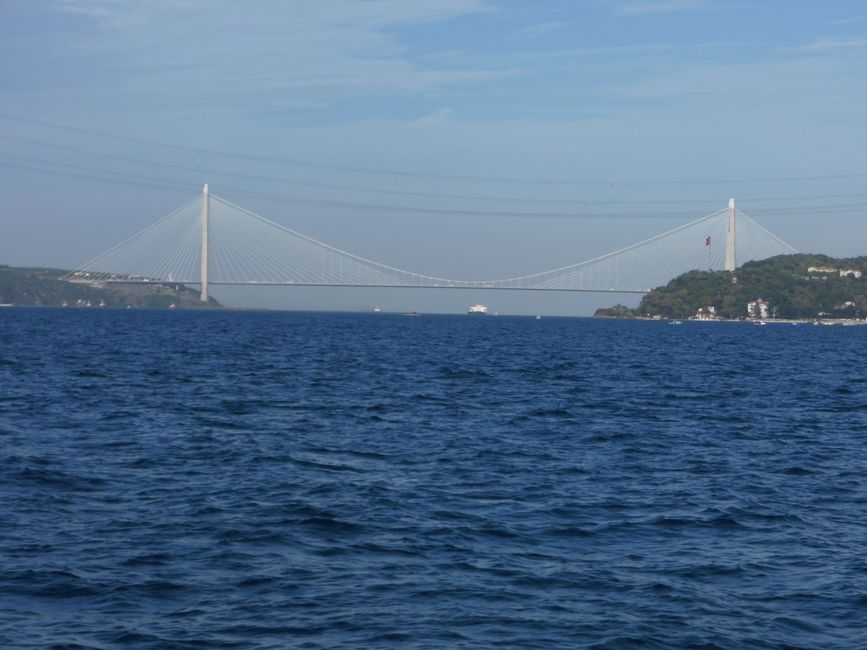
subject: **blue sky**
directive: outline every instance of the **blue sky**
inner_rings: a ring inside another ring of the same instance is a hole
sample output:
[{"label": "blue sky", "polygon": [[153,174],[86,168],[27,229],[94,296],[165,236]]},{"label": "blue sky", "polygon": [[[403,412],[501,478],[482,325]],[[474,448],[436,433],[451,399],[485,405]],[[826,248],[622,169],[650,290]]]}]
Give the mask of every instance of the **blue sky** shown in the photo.
[{"label": "blue sky", "polygon": [[[867,8],[862,1],[603,0],[531,2],[497,0],[254,2],[167,0],[48,0],[39,3],[11,0],[0,4],[0,230],[0,263],[76,266],[187,201],[208,181],[213,191],[278,222],[364,256],[423,273],[460,277],[497,277],[543,270],[605,253],[723,207],[729,194],[749,214],[799,249],[842,255],[867,254]],[[376,302],[388,308],[457,311],[476,299],[510,312],[585,313],[617,297],[322,290],[229,291],[223,298],[235,304],[306,308],[361,308]],[[600,214],[593,218],[509,217],[513,211]],[[632,219],[605,218],[611,212],[636,214]],[[491,213],[467,217],[461,210]]]}]

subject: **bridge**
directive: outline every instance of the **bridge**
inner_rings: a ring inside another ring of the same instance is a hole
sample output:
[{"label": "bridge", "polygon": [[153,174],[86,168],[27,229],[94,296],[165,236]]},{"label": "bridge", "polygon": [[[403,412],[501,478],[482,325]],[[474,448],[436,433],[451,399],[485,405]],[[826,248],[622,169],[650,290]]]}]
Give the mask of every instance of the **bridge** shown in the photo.
[{"label": "bridge", "polygon": [[538,273],[501,279],[463,280],[424,275],[380,263],[337,248],[280,225],[210,193],[206,184],[201,195],[133,236],[64,276],[63,280],[100,285],[158,283],[201,286],[200,300],[207,302],[210,285],[253,285],[379,287],[635,293],[645,293],[690,270],[733,270],[745,262],[797,251],[736,208],[733,198],[725,208],[658,235],[601,256]]}]

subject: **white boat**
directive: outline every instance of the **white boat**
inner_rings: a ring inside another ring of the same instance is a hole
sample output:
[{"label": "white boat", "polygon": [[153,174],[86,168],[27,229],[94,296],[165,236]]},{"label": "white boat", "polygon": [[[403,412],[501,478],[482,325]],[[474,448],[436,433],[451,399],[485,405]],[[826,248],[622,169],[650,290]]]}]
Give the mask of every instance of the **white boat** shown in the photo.
[{"label": "white boat", "polygon": [[471,315],[486,315],[488,311],[487,307],[480,304],[476,304],[469,307],[467,313]]}]

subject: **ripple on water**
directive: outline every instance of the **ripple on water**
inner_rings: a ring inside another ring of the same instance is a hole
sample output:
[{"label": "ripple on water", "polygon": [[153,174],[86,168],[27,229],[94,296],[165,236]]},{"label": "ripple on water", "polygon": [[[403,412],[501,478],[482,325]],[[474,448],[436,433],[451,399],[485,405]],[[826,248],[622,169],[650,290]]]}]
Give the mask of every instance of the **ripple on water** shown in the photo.
[{"label": "ripple on water", "polygon": [[546,319],[544,329],[531,319],[404,318],[342,314],[18,310],[0,312],[4,343],[0,358],[0,646],[14,648],[236,648],[437,647],[616,648],[867,647],[862,618],[867,588],[864,542],[867,374],[861,361],[867,328],[788,328],[766,336],[733,323],[669,329],[663,323]]}]

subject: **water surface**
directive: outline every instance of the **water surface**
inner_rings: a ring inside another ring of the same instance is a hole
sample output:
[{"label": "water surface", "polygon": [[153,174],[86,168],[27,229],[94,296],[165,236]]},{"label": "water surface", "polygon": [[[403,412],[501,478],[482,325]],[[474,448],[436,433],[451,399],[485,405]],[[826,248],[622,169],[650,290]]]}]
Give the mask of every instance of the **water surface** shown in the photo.
[{"label": "water surface", "polygon": [[12,648],[516,648],[846,648],[867,647],[864,613],[867,609],[867,373],[863,362],[867,328],[605,321],[579,319],[218,312],[7,309],[0,311],[0,646]]}]

